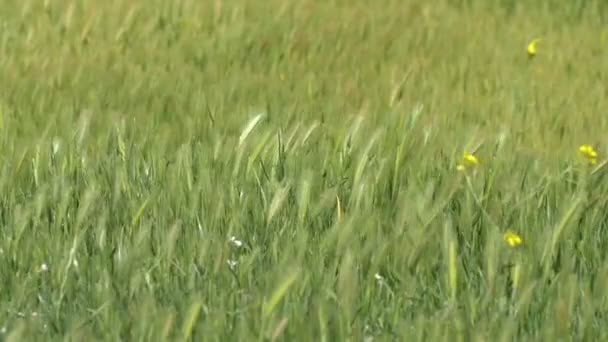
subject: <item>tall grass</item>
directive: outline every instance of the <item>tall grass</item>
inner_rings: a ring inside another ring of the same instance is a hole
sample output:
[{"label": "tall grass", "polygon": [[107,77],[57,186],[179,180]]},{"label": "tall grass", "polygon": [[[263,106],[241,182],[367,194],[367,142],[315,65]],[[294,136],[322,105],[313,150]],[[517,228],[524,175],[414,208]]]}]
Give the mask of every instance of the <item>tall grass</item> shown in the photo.
[{"label": "tall grass", "polygon": [[[30,1],[0,4],[0,261],[0,331],[2,340],[280,340],[324,341],[347,340],[605,340],[608,314],[608,199],[605,195],[608,63],[605,57],[607,10],[602,1],[435,1],[247,1]],[[576,152],[580,144],[592,144],[599,154],[599,165],[592,166]],[[461,172],[456,169],[464,152],[475,154],[480,164]],[[519,234],[524,244],[511,248],[502,238],[507,229]],[[526,43],[541,37],[535,58],[526,56]]]}]

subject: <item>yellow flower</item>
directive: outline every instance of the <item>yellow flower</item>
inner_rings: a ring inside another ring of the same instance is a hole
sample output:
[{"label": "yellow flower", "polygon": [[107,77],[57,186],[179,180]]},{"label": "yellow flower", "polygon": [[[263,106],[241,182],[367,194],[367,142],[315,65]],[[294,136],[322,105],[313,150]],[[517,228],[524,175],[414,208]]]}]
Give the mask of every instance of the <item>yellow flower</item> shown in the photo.
[{"label": "yellow flower", "polygon": [[587,144],[585,144],[580,146],[578,150],[581,155],[592,165],[596,165],[597,163],[598,154],[592,146]]},{"label": "yellow flower", "polygon": [[523,239],[517,234],[511,230],[507,230],[504,234],[503,237],[505,241],[509,246],[514,248],[517,247],[523,243]]},{"label": "yellow flower", "polygon": [[457,167],[458,171],[463,171],[476,167],[479,163],[479,161],[477,157],[471,153],[465,153],[461,162]]},{"label": "yellow flower", "polygon": [[534,57],[537,53],[537,46],[541,41],[541,39],[534,39],[528,44],[527,49],[527,53],[530,58]]}]

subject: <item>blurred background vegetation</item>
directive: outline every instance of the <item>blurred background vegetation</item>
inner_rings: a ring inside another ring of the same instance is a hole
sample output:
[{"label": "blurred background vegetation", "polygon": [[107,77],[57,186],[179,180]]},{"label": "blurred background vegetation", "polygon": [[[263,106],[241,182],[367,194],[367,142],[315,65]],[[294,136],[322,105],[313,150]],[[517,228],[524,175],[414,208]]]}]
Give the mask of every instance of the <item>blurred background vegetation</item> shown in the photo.
[{"label": "blurred background vegetation", "polygon": [[[0,6],[0,260],[0,330],[5,340],[443,340],[604,340],[608,306],[607,227],[604,169],[608,67],[606,56],[608,8],[606,1],[431,1],[247,1],[159,1],[25,1],[4,1]],[[584,143],[597,149],[600,163],[592,168],[575,151]],[[480,158],[475,170],[455,171],[465,151]],[[520,234],[524,244],[512,249],[501,237],[508,228]],[[526,55],[526,44],[540,37],[537,56]]]}]

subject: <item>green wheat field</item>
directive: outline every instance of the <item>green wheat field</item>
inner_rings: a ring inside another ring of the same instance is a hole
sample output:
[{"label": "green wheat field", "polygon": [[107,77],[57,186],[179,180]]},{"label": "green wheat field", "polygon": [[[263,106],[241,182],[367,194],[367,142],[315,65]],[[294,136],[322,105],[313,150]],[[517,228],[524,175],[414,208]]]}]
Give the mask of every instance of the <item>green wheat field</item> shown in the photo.
[{"label": "green wheat field", "polygon": [[608,115],[608,6],[605,1],[364,0],[174,0],[25,0],[0,3],[0,341],[608,341]]}]

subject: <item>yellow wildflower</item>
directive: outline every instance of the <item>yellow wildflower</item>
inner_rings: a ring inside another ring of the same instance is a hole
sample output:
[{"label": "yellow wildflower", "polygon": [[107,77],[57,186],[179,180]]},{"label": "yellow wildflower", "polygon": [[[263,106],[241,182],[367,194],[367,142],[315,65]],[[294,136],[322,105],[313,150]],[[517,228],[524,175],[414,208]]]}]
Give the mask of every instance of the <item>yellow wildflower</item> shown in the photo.
[{"label": "yellow wildflower", "polygon": [[527,53],[530,58],[534,57],[537,53],[537,46],[541,41],[541,39],[534,39],[528,44],[527,49]]},{"label": "yellow wildflower", "polygon": [[463,171],[476,167],[479,163],[479,161],[477,157],[471,153],[465,153],[461,162],[457,167],[458,171]]},{"label": "yellow wildflower", "polygon": [[510,230],[508,230],[504,233],[503,237],[505,241],[509,246],[514,248],[517,247],[523,243],[523,239],[516,233]]},{"label": "yellow wildflower", "polygon": [[584,144],[580,146],[578,150],[581,155],[592,165],[596,165],[597,163],[598,154],[592,146],[587,144]]}]

